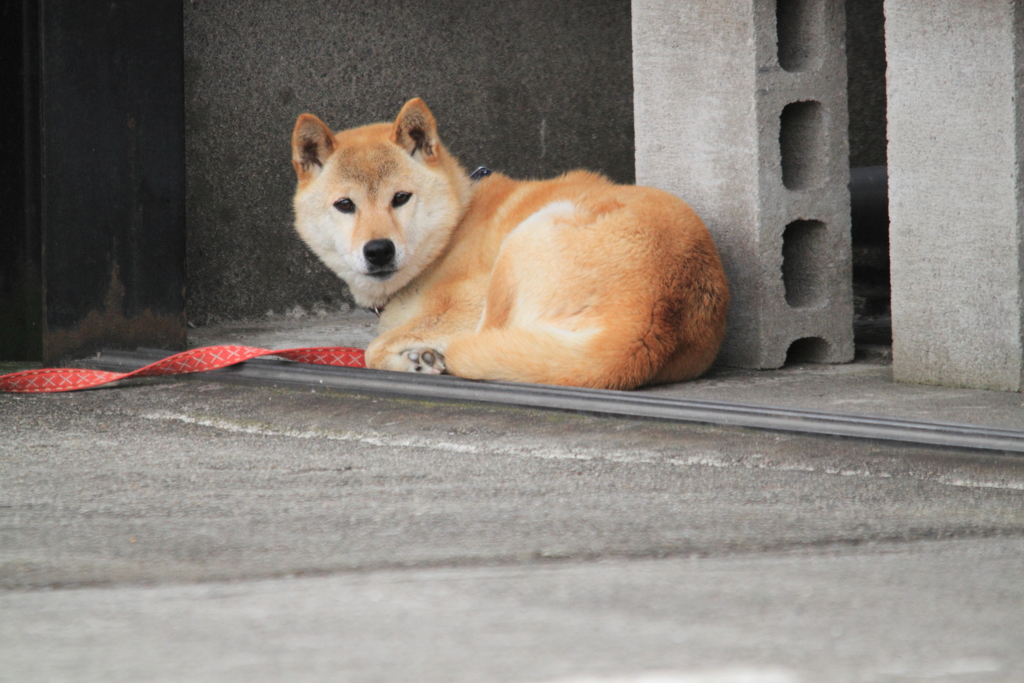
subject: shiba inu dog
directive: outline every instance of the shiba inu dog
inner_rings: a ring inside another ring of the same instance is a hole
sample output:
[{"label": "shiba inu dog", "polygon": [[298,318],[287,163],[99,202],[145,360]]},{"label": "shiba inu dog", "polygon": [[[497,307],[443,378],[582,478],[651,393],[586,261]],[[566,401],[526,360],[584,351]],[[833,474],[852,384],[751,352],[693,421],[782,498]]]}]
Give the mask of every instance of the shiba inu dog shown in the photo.
[{"label": "shiba inu dog", "polygon": [[366,350],[367,366],[378,369],[452,374],[460,377],[616,389],[694,379],[711,365],[723,340],[729,296],[726,280],[713,240],[697,215],[682,200],[657,189],[619,185],[596,173],[575,171],[547,181],[517,181],[496,172],[474,181],[440,142],[435,118],[421,99],[407,101],[393,123],[378,123],[336,133],[311,113],[299,116],[292,136],[293,163],[298,179],[294,205],[297,232],[322,261],[347,283],[357,304],[379,311],[379,335]]}]

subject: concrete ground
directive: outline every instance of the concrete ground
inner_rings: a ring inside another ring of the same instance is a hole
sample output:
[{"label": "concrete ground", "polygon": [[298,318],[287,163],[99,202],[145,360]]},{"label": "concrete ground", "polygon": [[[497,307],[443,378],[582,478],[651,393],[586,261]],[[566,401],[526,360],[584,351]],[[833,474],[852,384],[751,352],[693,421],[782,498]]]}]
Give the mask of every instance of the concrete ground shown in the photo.
[{"label": "concrete ground", "polygon": [[[0,396],[0,681],[428,681],[607,682],[1024,681],[1024,457],[490,406],[428,402],[159,378],[73,394]],[[798,366],[771,374],[720,370],[698,383],[659,390],[713,398],[900,414],[909,411],[1020,426],[1020,395],[891,386],[883,363],[835,367]],[[355,317],[277,321],[272,325],[197,330],[193,342],[238,341],[270,347],[331,343],[355,345],[373,326]]]}]

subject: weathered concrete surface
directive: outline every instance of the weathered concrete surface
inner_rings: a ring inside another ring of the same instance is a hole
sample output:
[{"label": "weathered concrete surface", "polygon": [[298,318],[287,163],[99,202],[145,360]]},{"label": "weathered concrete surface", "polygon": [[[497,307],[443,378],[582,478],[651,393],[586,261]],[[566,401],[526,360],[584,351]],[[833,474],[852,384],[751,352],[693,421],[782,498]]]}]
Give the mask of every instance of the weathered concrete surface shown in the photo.
[{"label": "weathered concrete surface", "polygon": [[1021,124],[1021,3],[1008,0],[965,3],[954,0],[887,0],[885,5],[888,78],[889,189],[894,375],[900,381],[1020,391],[1024,361],[1022,342],[1021,250],[1022,192],[1020,161],[1024,143]]},{"label": "weathered concrete surface", "polygon": [[189,330],[188,341],[189,348],[214,345],[234,344],[271,349],[326,346],[344,346],[364,349],[376,336],[378,316],[368,310],[354,308],[343,312],[281,316],[256,321],[227,323],[196,327]]},{"label": "weathered concrete surface", "polygon": [[633,181],[632,75],[628,0],[578,0],[554,3],[526,0],[499,3],[411,0],[384,3],[299,1],[284,3],[242,1],[185,3],[188,316],[194,322],[262,317],[269,309],[279,315],[295,309],[332,311],[349,298],[343,284],[313,257],[293,234],[291,208],[295,177],[291,167],[290,137],[297,115],[310,110],[336,129],[391,119],[408,98],[421,95],[437,115],[443,140],[467,166],[485,165],[517,176],[544,177],[580,166],[603,172],[620,181]]},{"label": "weathered concrete surface", "polygon": [[1015,681],[1023,674],[1024,459],[544,412],[158,380],[121,388],[48,396],[0,396],[0,680],[163,680],[550,681],[573,675],[637,674],[652,669],[676,671],[680,681],[948,680]]},{"label": "weathered concrete surface", "polygon": [[86,681],[423,681],[593,683],[791,683],[869,681],[1017,682],[1024,676],[1023,543],[1018,539],[925,542],[707,558],[680,558],[383,571],[321,577],[193,585],[0,594],[0,651],[9,680]]},{"label": "weathered concrete surface", "polygon": [[711,3],[680,3],[667,0],[633,0],[632,11],[637,183],[668,189],[690,203],[707,224],[717,242],[733,293],[727,338],[719,359],[723,364],[776,369],[791,355],[813,361],[842,362],[853,359],[845,40],[843,3],[833,0],[784,3],[777,18],[775,3],[767,0],[733,0]]},{"label": "weathered concrete surface", "polygon": [[242,578],[397,566],[531,561],[541,558],[586,558],[734,552],[825,544],[1024,532],[1024,458],[973,456],[947,462],[934,450],[524,410],[352,397],[184,381],[51,396],[2,396],[4,519],[1,583],[5,588]]}]

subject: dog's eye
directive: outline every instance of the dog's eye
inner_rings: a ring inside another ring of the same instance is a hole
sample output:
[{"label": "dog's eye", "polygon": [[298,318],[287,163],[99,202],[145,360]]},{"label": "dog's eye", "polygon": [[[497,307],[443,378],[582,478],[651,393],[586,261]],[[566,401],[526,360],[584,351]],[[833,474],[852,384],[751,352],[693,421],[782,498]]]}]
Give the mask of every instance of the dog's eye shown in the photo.
[{"label": "dog's eye", "polygon": [[354,203],[349,198],[344,198],[334,203],[334,207],[339,211],[343,213],[353,213],[356,207]]},{"label": "dog's eye", "polygon": [[400,191],[395,193],[392,200],[392,206],[396,208],[406,204],[411,197],[411,193]]}]

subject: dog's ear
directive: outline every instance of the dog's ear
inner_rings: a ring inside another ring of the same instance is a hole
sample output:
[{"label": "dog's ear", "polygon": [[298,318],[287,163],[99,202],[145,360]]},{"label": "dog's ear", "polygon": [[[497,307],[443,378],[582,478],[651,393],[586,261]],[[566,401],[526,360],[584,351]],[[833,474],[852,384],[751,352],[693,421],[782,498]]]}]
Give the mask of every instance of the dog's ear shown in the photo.
[{"label": "dog's ear", "polygon": [[299,116],[294,129],[292,138],[293,164],[300,182],[308,180],[315,176],[335,149],[335,142],[333,133],[320,119],[311,114],[306,113]]},{"label": "dog's ear", "polygon": [[392,136],[392,140],[401,146],[411,155],[422,154],[424,160],[432,161],[436,158],[439,142],[435,118],[421,98],[413,98],[405,104],[395,120]]}]

